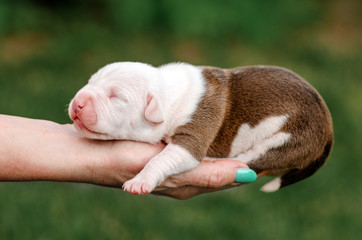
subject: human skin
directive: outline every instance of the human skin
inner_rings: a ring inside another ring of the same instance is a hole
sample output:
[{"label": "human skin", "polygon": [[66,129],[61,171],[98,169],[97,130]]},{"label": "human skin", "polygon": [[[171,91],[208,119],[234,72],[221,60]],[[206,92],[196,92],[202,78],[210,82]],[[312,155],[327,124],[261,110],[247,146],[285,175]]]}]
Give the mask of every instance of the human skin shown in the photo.
[{"label": "human skin", "polygon": [[[127,141],[103,141],[87,139],[78,134],[71,124],[62,125],[55,122],[4,115],[0,115],[0,181],[52,181],[89,183],[98,185],[121,188],[124,182],[134,177],[152,157],[162,151],[165,145],[161,143],[154,145],[146,143]],[[201,193],[216,191],[240,185],[234,182],[237,169],[249,167],[245,164],[235,160],[224,160],[210,161],[204,160],[196,168],[180,174],[172,176],[155,189],[154,194],[164,195],[179,199],[186,199]]]}]

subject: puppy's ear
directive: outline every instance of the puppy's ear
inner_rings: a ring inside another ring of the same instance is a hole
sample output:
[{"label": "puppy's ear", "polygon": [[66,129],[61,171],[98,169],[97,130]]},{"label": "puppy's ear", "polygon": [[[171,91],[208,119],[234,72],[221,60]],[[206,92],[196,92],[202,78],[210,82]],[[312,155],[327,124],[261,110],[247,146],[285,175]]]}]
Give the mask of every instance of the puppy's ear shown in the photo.
[{"label": "puppy's ear", "polygon": [[164,119],[164,112],[162,104],[161,104],[159,99],[158,99],[153,95],[149,93],[147,96],[147,106],[145,112],[145,119],[155,124],[159,124],[163,123]]}]

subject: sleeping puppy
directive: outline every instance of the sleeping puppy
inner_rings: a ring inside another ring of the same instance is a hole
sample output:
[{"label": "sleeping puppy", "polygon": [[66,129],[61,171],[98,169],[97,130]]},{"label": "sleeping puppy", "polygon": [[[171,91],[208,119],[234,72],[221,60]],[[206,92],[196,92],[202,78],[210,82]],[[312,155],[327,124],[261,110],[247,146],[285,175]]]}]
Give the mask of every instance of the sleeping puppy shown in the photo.
[{"label": "sleeping puppy", "polygon": [[147,64],[134,62],[120,62],[107,65],[94,74],[86,85],[76,95],[69,105],[69,114],[78,132],[88,138],[104,140],[122,139],[155,143],[162,141],[167,143],[165,149],[149,161],[138,175],[124,183],[123,189],[134,194],[144,194],[149,193],[169,176],[196,167],[202,159],[230,158],[239,160],[247,164],[256,172],[266,171],[279,177],[263,186],[262,190],[270,192],[299,181],[310,176],[325,163],[333,143],[333,133],[331,115],[325,103],[317,91],[298,75],[284,68],[267,66],[254,66],[229,69],[221,69],[213,67],[201,67],[183,63],[172,63],[157,68]]}]

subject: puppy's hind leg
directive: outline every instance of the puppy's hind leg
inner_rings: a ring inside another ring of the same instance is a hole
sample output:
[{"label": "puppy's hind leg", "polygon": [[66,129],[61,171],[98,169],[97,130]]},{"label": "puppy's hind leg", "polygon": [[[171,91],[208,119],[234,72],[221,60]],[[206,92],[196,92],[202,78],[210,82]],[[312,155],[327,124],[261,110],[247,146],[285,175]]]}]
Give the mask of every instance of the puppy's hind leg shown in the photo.
[{"label": "puppy's hind leg", "polygon": [[[273,174],[280,176],[264,185],[261,190],[265,192],[273,192],[278,190],[283,187],[293,184],[306,178],[314,174],[325,162],[330,153],[333,142],[330,140],[325,145],[323,151],[319,157],[314,157],[302,146],[304,145],[289,142],[289,143],[281,147],[269,150],[265,155],[255,160],[248,163],[249,167],[255,171],[260,172],[266,170],[271,170]],[[303,161],[310,164],[302,166]]]}]

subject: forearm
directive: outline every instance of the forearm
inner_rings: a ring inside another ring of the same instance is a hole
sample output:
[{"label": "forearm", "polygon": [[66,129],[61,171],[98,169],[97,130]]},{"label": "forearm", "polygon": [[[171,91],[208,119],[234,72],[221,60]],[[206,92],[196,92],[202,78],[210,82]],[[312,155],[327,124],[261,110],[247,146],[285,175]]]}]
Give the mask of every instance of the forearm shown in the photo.
[{"label": "forearm", "polygon": [[[84,138],[77,133],[71,125],[62,125],[48,121],[14,117],[0,114],[0,181],[59,181],[82,182],[114,187],[122,187],[123,183],[132,178],[140,171],[150,159],[160,153],[166,147],[162,143],[155,145],[144,143],[128,141],[95,141]],[[247,165],[237,161],[227,160],[214,162],[204,161],[197,167],[191,170],[172,177],[159,186],[162,191],[157,193],[184,199],[201,193],[219,190],[235,186],[234,180],[236,169],[241,168],[247,168]]]},{"label": "forearm", "polygon": [[0,181],[59,181],[82,182],[115,187],[121,187],[125,181],[135,176],[153,156],[157,155],[164,148],[163,144],[154,145],[143,143],[127,141],[102,141],[92,140],[82,137],[77,133],[72,125],[61,125],[50,121],[40,120],[9,116],[0,114]]},{"label": "forearm", "polygon": [[[48,121],[31,119],[0,115],[0,181],[22,181],[37,180],[68,181],[85,182],[89,181],[92,175],[92,166],[97,158],[102,158],[103,151],[94,151],[86,140],[75,133],[71,132],[69,127]],[[89,151],[93,151],[91,155]]]}]

